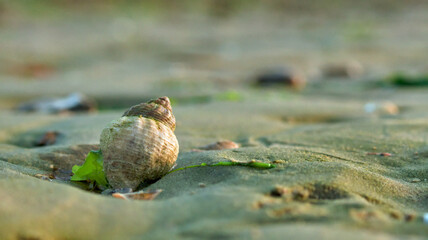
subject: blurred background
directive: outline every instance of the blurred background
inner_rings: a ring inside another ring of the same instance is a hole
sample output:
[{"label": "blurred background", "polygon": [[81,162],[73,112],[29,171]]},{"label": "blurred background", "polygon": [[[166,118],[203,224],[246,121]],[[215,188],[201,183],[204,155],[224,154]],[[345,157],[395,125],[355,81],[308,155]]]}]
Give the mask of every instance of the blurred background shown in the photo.
[{"label": "blurred background", "polygon": [[[422,218],[428,209],[428,0],[181,0],[0,0],[0,197],[0,239],[57,239],[123,239],[144,236],[148,239],[207,238],[280,239],[290,235],[294,239],[326,238],[349,239],[359,234],[364,239],[392,239],[396,236],[426,239],[428,229]],[[99,149],[100,134],[107,124],[120,116],[128,107],[163,96],[170,97],[177,122],[176,134],[180,147],[176,168],[205,163],[210,164],[227,161],[274,163],[278,168],[267,171],[236,167],[190,169],[168,175],[144,189],[164,189],[158,200],[148,205],[130,203],[117,204],[110,199],[78,192],[66,185],[97,192],[93,184],[69,182],[73,166],[83,164],[89,151]],[[46,184],[32,177],[64,184]]]},{"label": "blurred background", "polygon": [[[89,0],[0,0],[0,109],[16,108],[26,111],[34,111],[41,107],[43,111],[51,111],[52,105],[40,107],[34,99],[50,97],[62,98],[62,107],[69,107],[69,101],[84,101],[83,109],[113,109],[124,108],[143,101],[165,95],[170,96],[174,104],[199,103],[214,101],[238,101],[252,96],[256,90],[268,88],[270,93],[277,91],[291,95],[300,94],[314,96],[322,91],[325,97],[352,98],[356,90],[361,98],[365,90],[380,85],[390,87],[396,84],[423,86],[428,82],[425,74],[428,68],[428,2],[423,0],[380,0],[359,2],[348,0],[303,1],[299,0],[188,0],[178,1],[156,0],[137,1]],[[371,96],[382,96],[383,92],[375,92]]]}]

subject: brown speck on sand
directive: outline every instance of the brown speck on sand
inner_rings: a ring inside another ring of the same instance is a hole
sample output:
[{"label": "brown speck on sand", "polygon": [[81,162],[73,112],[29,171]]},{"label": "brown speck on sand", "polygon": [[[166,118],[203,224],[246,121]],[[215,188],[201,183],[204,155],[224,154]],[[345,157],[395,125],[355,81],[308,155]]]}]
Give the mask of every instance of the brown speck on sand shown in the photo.
[{"label": "brown speck on sand", "polygon": [[35,146],[46,146],[55,144],[56,141],[58,136],[59,136],[59,132],[55,131],[47,131],[42,137],[36,141]]}]

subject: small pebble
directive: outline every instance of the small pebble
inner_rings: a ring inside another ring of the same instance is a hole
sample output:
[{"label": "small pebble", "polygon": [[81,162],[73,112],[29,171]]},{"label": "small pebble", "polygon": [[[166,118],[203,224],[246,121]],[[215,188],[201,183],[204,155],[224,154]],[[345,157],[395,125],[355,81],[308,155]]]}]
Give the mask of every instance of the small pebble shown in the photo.
[{"label": "small pebble", "polygon": [[200,183],[197,185],[201,188],[205,188],[206,186],[206,184],[204,183]]},{"label": "small pebble", "polygon": [[288,68],[280,68],[278,69],[274,69],[263,73],[258,76],[256,80],[256,85],[260,87],[274,87],[283,86],[296,89],[300,89],[304,88],[306,84],[306,80],[301,73],[292,70]]}]

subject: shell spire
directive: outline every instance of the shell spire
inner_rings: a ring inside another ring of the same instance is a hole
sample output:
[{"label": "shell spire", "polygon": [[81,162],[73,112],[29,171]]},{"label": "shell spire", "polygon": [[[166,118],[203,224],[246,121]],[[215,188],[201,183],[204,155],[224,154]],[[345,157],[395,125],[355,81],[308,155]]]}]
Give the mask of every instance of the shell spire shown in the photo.
[{"label": "shell spire", "polygon": [[128,116],[141,116],[147,118],[149,118],[162,123],[167,126],[173,131],[175,130],[176,123],[174,115],[172,114],[172,110],[170,101],[168,97],[164,96],[159,98],[155,100],[151,100],[146,103],[142,103],[131,107],[121,117]]}]

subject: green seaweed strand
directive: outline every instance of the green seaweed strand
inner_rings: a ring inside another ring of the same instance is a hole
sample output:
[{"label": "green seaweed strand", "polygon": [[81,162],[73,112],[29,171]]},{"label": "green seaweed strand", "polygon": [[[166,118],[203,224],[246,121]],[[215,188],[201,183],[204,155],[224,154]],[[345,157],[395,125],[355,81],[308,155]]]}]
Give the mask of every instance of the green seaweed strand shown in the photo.
[{"label": "green seaweed strand", "polygon": [[203,167],[208,166],[206,167],[223,166],[244,166],[248,167],[266,169],[274,168],[277,167],[273,164],[261,162],[252,161],[248,162],[243,162],[227,161],[224,161],[213,164],[202,163],[199,165],[193,165],[175,169],[169,172],[168,174],[181,170],[197,167]]}]

